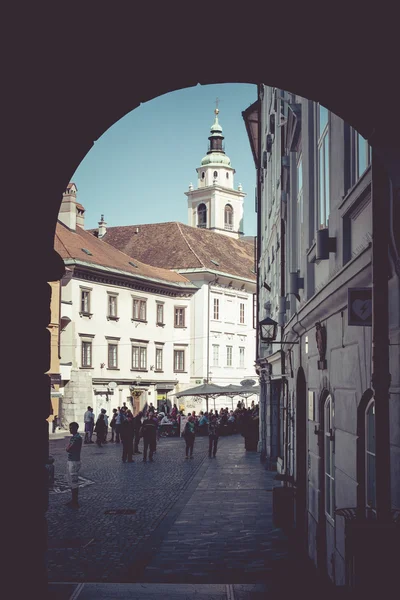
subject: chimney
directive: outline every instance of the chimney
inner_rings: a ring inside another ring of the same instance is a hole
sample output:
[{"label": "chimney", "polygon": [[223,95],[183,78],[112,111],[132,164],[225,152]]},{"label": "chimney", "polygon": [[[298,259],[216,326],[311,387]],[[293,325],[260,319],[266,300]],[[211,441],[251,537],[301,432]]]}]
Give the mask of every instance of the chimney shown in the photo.
[{"label": "chimney", "polygon": [[62,202],[59,213],[59,220],[63,223],[70,229],[75,231],[77,223],[77,205],[76,198],[77,188],[74,183],[69,183],[66,190],[63,194]]},{"label": "chimney", "polygon": [[98,238],[100,239],[105,235],[107,230],[106,227],[107,223],[104,220],[104,216],[102,213],[100,221],[98,223],[99,227],[98,232]]},{"label": "chimney", "polygon": [[84,228],[84,216],[85,210],[83,206],[81,204],[77,203],[76,208],[77,208],[76,225],[82,228]]}]

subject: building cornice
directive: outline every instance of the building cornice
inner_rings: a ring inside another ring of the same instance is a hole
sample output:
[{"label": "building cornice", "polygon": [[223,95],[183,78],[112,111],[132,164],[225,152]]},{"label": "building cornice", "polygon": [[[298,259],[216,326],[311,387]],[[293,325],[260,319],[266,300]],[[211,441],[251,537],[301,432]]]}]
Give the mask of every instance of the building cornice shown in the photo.
[{"label": "building cornice", "polygon": [[251,279],[215,270],[199,267],[201,268],[195,268],[173,269],[177,272],[183,274],[192,274],[197,273],[201,274],[201,273],[214,275],[218,276],[225,277],[231,280],[235,280],[248,283],[254,285],[258,284],[257,283],[256,279]]},{"label": "building cornice", "polygon": [[137,275],[133,276],[132,274],[121,272],[117,270],[108,270],[107,267],[99,267],[95,265],[74,260],[66,260],[64,264],[74,267],[73,272],[73,278],[99,283],[118,286],[150,293],[155,293],[173,297],[190,297],[199,289],[190,282],[182,284],[176,283],[177,284],[159,281]]}]

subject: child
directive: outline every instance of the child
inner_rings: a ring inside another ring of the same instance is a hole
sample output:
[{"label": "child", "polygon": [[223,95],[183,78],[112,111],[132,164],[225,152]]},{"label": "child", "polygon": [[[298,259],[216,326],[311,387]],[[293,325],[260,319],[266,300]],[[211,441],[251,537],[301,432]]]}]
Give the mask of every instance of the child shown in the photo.
[{"label": "child", "polygon": [[81,466],[80,456],[82,445],[82,438],[78,433],[79,424],[75,422],[69,424],[69,429],[72,436],[66,449],[68,454],[67,467],[67,481],[71,488],[72,500],[66,504],[71,508],[79,508],[78,499],[78,490],[79,492],[78,483],[78,476]]}]

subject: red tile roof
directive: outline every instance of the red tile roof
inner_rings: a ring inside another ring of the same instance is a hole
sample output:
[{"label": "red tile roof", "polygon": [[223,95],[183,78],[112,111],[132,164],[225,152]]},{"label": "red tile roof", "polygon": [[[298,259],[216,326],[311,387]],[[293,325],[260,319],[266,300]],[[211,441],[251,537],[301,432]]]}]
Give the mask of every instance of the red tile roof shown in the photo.
[{"label": "red tile roof", "polygon": [[[170,269],[181,269],[200,268],[222,272],[233,276],[256,280],[254,269],[254,248],[252,243],[229,237],[223,234],[210,230],[193,227],[176,222],[159,223],[113,227],[109,227],[102,240],[134,258],[155,266]],[[216,261],[217,265],[210,261]]]},{"label": "red tile roof", "polygon": [[[177,284],[181,287],[191,287],[192,284],[182,275],[167,269],[159,268],[146,264],[125,254],[106,242],[96,237],[89,232],[79,227],[74,232],[59,221],[56,228],[54,248],[64,260],[70,259],[121,271],[143,278],[144,277],[170,284]],[[129,260],[137,264],[137,268],[129,264]],[[91,254],[87,254],[83,249],[88,250]]]}]

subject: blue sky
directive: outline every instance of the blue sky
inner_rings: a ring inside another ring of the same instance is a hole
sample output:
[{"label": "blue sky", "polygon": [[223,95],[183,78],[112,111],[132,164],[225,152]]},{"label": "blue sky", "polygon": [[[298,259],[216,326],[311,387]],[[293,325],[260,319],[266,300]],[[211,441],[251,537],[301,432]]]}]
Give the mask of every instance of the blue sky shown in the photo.
[{"label": "blue sky", "polygon": [[78,187],[77,199],[85,208],[85,228],[96,228],[103,213],[108,226],[177,221],[187,224],[187,198],[184,194],[191,182],[197,188],[197,175],[195,170],[207,151],[209,131],[214,119],[215,99],[219,98],[219,119],[225,138],[225,150],[235,170],[235,188],[241,183],[246,194],[244,213],[244,234],[256,236],[256,217],[254,206],[256,172],[241,112],[256,100],[256,86],[249,84],[217,84],[183,89],[161,96],[141,105],[116,123],[99,138],[81,163],[71,179]]}]

